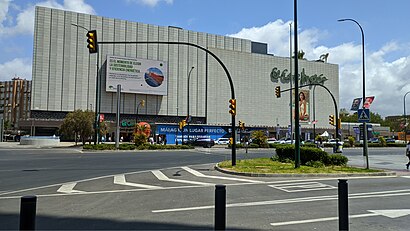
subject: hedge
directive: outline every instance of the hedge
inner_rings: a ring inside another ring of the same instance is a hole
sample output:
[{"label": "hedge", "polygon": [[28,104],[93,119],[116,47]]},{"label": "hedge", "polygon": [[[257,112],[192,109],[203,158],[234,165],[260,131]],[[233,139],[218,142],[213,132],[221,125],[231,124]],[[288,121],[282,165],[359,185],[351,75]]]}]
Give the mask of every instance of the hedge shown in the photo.
[{"label": "hedge", "polygon": [[[306,165],[306,163],[319,161],[326,165],[335,165],[342,166],[347,164],[348,158],[340,154],[330,154],[318,148],[312,147],[303,147],[303,145],[300,149],[300,160],[302,165]],[[288,162],[288,160],[295,160],[295,145],[282,145],[276,147],[276,153],[280,162]]]},{"label": "hedge", "polygon": [[[193,146],[185,145],[165,145],[149,144],[145,144],[138,146],[134,144],[129,143],[119,144],[119,150],[136,150],[134,149],[141,150],[153,150],[174,149],[191,149],[195,148]],[[115,145],[116,144],[99,144],[95,145],[91,144],[87,144],[83,146],[83,149],[88,150],[116,150]]]}]

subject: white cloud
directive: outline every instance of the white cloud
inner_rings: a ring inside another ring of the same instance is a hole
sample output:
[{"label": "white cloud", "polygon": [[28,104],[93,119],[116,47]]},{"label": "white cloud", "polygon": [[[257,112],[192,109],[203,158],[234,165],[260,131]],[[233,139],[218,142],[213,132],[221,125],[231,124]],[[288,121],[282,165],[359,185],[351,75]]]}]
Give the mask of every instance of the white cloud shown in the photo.
[{"label": "white cloud", "polygon": [[[410,84],[408,85],[408,76],[410,76],[410,56],[400,57],[390,60],[386,60],[395,52],[399,50],[405,50],[406,45],[392,42],[386,44],[377,51],[370,51],[366,50],[365,56],[366,80],[366,96],[375,96],[375,99],[371,107],[371,111],[381,114],[382,116],[395,115],[399,115],[403,113],[403,95],[410,90]],[[317,60],[321,54],[329,53],[328,62],[337,64],[339,65],[340,99],[339,98],[340,107],[349,109],[354,98],[363,96],[362,53],[362,49],[361,44],[347,43],[332,47],[327,47],[319,44],[322,37],[328,32],[315,29],[299,29],[299,50],[304,50],[305,56],[308,60]],[[228,36],[238,37],[248,39],[255,41],[268,43],[269,52],[279,56],[289,57],[289,22],[284,22],[281,20],[276,20],[260,27],[246,28],[237,33]]]},{"label": "white cloud", "polygon": [[126,0],[129,2],[135,2],[139,4],[145,5],[150,7],[154,7],[160,3],[160,2],[164,2],[168,4],[173,4],[173,0]]},{"label": "white cloud", "polygon": [[[25,34],[32,35],[34,30],[34,26],[35,6],[31,5],[26,6],[26,7],[18,12],[13,16],[9,6],[10,0],[0,0],[2,3],[0,6],[0,36],[6,37],[7,36],[13,36],[21,34]],[[84,2],[84,0],[64,0],[63,4],[58,3],[56,0],[48,0],[40,2],[35,5],[41,6],[83,13],[91,14],[95,14],[94,9],[89,5]],[[9,25],[10,23],[5,24],[5,22],[11,20],[13,25]],[[22,7],[14,7],[17,9]]]},{"label": "white cloud", "polygon": [[3,64],[0,64],[0,71],[1,75],[0,77],[0,81],[10,81],[13,77],[17,76],[22,78],[25,79],[31,79],[32,71],[32,63],[31,59],[17,58],[14,59]]}]

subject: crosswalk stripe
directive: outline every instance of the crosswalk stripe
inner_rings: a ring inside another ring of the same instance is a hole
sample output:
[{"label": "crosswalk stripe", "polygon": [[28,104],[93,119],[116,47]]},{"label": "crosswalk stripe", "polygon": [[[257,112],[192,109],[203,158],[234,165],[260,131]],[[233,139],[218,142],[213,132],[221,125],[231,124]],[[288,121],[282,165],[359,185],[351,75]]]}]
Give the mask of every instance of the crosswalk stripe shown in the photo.
[{"label": "crosswalk stripe", "polygon": [[254,183],[265,183],[262,181],[252,180],[239,178],[227,177],[219,176],[215,176],[205,175],[197,171],[186,166],[182,167],[181,168],[190,173],[198,177],[208,178],[219,179],[230,180],[234,181],[238,181]]},{"label": "crosswalk stripe", "polygon": [[216,184],[214,184],[201,182],[193,181],[184,180],[176,179],[171,179],[169,178],[159,170],[153,170],[155,171],[151,171],[157,178],[158,179],[162,181],[166,181],[182,183],[191,184],[202,185],[211,186]]},{"label": "crosswalk stripe", "polygon": [[129,186],[136,187],[144,188],[149,189],[161,189],[164,187],[150,185],[135,183],[127,182],[124,174],[120,175],[118,175],[114,176],[114,184]]}]

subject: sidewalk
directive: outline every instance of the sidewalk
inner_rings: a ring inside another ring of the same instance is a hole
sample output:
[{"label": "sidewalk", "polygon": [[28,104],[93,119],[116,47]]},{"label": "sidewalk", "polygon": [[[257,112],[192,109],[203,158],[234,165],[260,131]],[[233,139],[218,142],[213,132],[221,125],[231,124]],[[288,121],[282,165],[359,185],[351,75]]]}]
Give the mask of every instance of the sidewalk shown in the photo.
[{"label": "sidewalk", "polygon": [[[39,148],[61,148],[76,147],[75,144],[75,142],[60,142],[56,145],[33,145],[21,145],[20,142],[0,142],[0,149],[8,149],[12,148],[16,149],[20,149]],[[77,143],[79,144],[76,146],[80,147],[81,143]]]}]

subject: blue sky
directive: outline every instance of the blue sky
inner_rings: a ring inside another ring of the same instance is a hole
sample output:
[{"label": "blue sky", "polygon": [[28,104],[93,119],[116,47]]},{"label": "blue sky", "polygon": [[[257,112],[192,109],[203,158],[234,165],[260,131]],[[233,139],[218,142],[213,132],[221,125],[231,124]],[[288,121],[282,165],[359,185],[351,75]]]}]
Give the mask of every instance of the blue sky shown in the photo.
[{"label": "blue sky", "polygon": [[[352,18],[358,21],[363,28],[365,35],[366,59],[366,96],[376,96],[370,110],[385,116],[403,114],[403,95],[410,90],[410,13],[410,1],[406,0],[346,0],[340,1],[318,0],[298,0],[299,48],[305,51],[307,60],[317,60],[321,54],[329,53],[328,63],[339,64],[340,90],[340,107],[349,109],[353,98],[362,97],[361,46],[361,34],[358,26],[351,22],[336,22],[341,18]],[[0,0],[0,80],[10,80],[14,75],[31,80],[31,69],[33,42],[34,5],[39,5],[73,11],[163,26],[173,25],[189,30],[239,37],[268,43],[269,52],[279,56],[289,56],[289,23],[293,21],[293,0],[273,0],[110,0]]]}]

